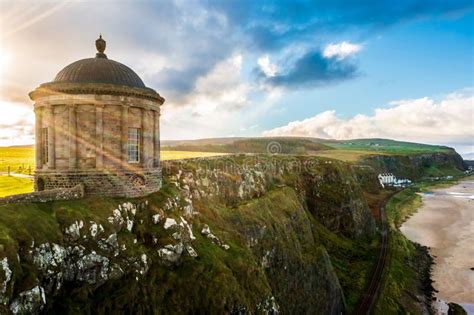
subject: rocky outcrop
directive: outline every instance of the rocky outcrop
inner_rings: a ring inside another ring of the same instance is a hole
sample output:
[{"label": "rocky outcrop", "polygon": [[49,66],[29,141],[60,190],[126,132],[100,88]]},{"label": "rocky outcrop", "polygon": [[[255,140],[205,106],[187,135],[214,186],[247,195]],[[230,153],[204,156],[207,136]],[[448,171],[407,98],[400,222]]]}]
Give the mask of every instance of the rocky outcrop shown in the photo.
[{"label": "rocky outcrop", "polygon": [[164,186],[161,191],[141,199],[118,200],[94,197],[78,201],[64,201],[60,203],[1,205],[0,230],[6,233],[8,241],[0,246],[0,312],[17,314],[112,313],[194,313],[198,312],[243,314],[250,313],[274,314],[283,313],[340,314],[346,307],[344,294],[325,247],[320,243],[315,221],[336,234],[353,239],[363,239],[374,236],[375,225],[363,197],[358,179],[349,165],[320,159],[287,157],[269,158],[256,156],[169,163],[165,166]]}]

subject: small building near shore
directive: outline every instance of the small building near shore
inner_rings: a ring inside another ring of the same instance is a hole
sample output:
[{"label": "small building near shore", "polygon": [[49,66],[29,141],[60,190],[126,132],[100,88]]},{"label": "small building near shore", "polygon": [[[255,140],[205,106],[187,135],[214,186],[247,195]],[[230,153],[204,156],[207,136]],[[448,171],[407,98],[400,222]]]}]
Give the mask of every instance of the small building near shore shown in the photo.
[{"label": "small building near shore", "polygon": [[398,179],[393,173],[382,173],[378,175],[379,182],[384,189],[386,186],[399,187],[404,187],[408,186],[412,184],[411,180],[403,178],[402,179]]},{"label": "small building near shore", "polygon": [[101,36],[96,41],[97,53],[95,57],[79,60],[68,65],[58,73],[52,82],[43,83],[28,95],[35,102],[34,106],[36,122],[36,157],[35,190],[39,191],[60,188],[72,188],[79,184],[83,184],[86,194],[134,197],[145,195],[159,190],[161,186],[160,145],[160,106],[166,101],[156,91],[146,86],[138,75],[131,69],[125,65],[110,59],[105,54],[106,43]]}]

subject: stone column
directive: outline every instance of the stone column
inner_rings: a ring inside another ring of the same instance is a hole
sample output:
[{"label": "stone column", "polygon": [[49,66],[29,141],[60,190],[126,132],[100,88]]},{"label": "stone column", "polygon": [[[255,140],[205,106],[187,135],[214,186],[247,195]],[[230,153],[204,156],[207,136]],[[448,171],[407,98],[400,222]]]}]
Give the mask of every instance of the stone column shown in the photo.
[{"label": "stone column", "polygon": [[143,148],[142,153],[143,151],[143,166],[146,168],[153,168],[154,164],[154,135],[153,137],[154,132],[153,128],[154,128],[153,120],[154,114],[148,109],[144,108],[140,111],[142,111],[142,129],[143,139],[142,144]]},{"label": "stone column", "polygon": [[42,156],[42,108],[38,107],[37,108],[35,103],[35,111],[34,109],[35,115],[35,157],[36,169],[39,170],[42,168],[43,161]]},{"label": "stone column", "polygon": [[76,108],[74,104],[68,106],[69,114],[69,169],[76,169],[77,167],[77,121]]},{"label": "stone column", "polygon": [[52,105],[48,105],[47,109],[48,117],[48,169],[54,169],[55,167],[55,129],[54,112],[54,108]]},{"label": "stone column", "polygon": [[153,134],[154,142],[154,167],[159,167],[160,163],[160,125],[159,121],[160,117],[160,113],[159,109],[155,111],[153,111],[154,117],[154,132],[153,130],[154,136]]},{"label": "stone column", "polygon": [[96,168],[98,169],[102,169],[103,167],[104,145],[103,141],[104,137],[103,132],[104,127],[103,126],[103,117],[104,105],[96,105]]},{"label": "stone column", "polygon": [[128,116],[129,106],[127,105],[123,105],[122,108],[122,116],[121,120],[122,130],[121,142],[122,146],[122,168],[126,168],[128,164],[128,152],[127,148],[128,140],[128,125],[129,127]]}]

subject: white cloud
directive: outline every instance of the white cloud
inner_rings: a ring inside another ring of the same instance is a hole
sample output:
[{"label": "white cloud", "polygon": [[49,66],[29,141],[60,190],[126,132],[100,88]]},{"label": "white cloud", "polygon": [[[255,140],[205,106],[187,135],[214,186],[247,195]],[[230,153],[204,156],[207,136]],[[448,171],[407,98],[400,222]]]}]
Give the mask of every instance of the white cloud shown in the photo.
[{"label": "white cloud", "polygon": [[261,71],[268,77],[272,77],[275,76],[278,70],[277,66],[276,65],[271,63],[268,55],[261,56],[263,57],[258,58],[257,62]]},{"label": "white cloud", "polygon": [[326,111],[304,120],[290,122],[286,125],[263,132],[264,136],[304,136],[339,139],[364,138],[378,137],[409,141],[451,145],[464,150],[473,145],[474,133],[474,90],[467,89],[463,91],[450,94],[438,101],[426,97],[418,99],[402,100],[390,103],[390,107],[376,109],[372,115],[356,115],[346,119],[340,118],[334,110]]},{"label": "white cloud", "polygon": [[0,100],[0,146],[4,146],[28,144],[32,144],[34,141],[34,114],[32,106],[27,106],[20,103],[6,102]]},{"label": "white cloud", "polygon": [[167,139],[184,139],[221,136],[233,130],[240,130],[242,119],[241,112],[249,103],[248,97],[251,87],[241,79],[242,59],[242,54],[234,54],[233,56],[219,63],[207,74],[196,81],[195,88],[185,100],[183,106],[173,106],[173,104],[169,104],[163,107],[162,122],[162,138]]},{"label": "white cloud", "polygon": [[323,52],[323,56],[327,58],[331,58],[335,57],[339,59],[343,59],[348,57],[357,53],[362,49],[362,45],[358,44],[354,44],[349,42],[343,41],[344,42],[337,43],[333,43],[329,44],[324,48]]}]

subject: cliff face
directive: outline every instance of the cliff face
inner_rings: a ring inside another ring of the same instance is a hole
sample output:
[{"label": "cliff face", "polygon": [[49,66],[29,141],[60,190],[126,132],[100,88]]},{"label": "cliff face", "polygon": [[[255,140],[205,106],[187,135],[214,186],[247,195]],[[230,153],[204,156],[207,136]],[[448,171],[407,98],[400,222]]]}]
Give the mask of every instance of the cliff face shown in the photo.
[{"label": "cliff face", "polygon": [[408,155],[377,155],[366,158],[362,163],[372,166],[378,171],[395,173],[394,174],[399,177],[403,177],[417,180],[428,177],[434,177],[457,174],[465,170],[465,166],[462,157],[453,150],[452,151],[444,152],[429,153]]},{"label": "cliff face", "polygon": [[374,237],[375,225],[365,202],[358,182],[351,168],[345,164],[316,159],[241,157],[237,158],[168,163],[164,165],[164,187],[160,192],[141,199],[118,199],[91,197],[82,200],[54,202],[42,204],[23,203],[0,206],[0,313],[46,313],[50,314],[81,313],[132,312],[136,314],[190,312],[206,311],[210,313],[292,313],[339,314],[345,310],[344,294],[327,252],[319,239],[317,227],[322,224],[331,233],[352,239]]}]

